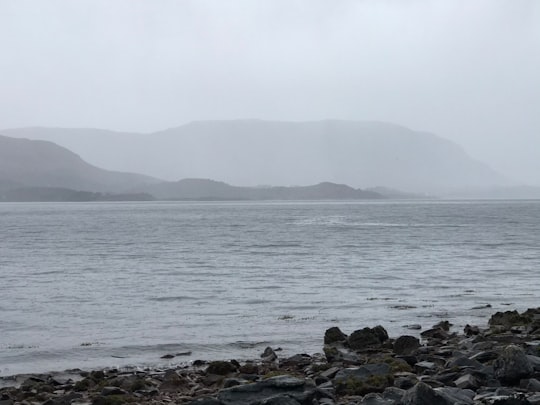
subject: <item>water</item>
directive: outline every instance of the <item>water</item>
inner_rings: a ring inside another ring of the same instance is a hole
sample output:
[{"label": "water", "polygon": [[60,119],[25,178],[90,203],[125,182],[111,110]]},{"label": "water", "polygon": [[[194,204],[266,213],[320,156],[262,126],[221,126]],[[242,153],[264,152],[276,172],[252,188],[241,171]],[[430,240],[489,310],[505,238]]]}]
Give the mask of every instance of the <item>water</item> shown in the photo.
[{"label": "water", "polygon": [[[283,348],[283,354],[320,352],[325,328],[338,325],[347,333],[366,326],[384,325],[392,336],[415,333],[403,327],[415,323],[427,328],[442,319],[449,319],[459,328],[468,323],[484,325],[489,314],[498,310],[517,309],[538,306],[540,255],[540,201],[508,202],[237,203],[164,203],[0,204],[0,375],[78,368],[157,365],[200,359],[236,358],[243,359],[257,356],[267,345]],[[192,351],[191,355],[162,361],[162,354]]]}]

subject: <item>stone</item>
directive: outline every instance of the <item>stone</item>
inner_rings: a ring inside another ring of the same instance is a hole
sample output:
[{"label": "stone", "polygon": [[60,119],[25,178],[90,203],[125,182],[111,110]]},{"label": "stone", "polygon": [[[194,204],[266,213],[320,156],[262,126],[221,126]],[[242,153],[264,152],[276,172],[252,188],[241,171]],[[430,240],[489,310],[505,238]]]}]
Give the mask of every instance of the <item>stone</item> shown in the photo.
[{"label": "stone", "polygon": [[297,354],[285,359],[284,359],[280,361],[280,366],[292,366],[299,369],[303,368],[311,364],[312,360],[311,356],[310,356],[306,354]]},{"label": "stone", "polygon": [[121,388],[117,387],[105,387],[101,390],[101,394],[102,396],[121,395],[128,395],[128,392],[125,390]]},{"label": "stone", "polygon": [[379,394],[373,393],[371,393],[364,396],[364,397],[359,404],[360,405],[393,405],[396,403],[392,400],[384,398]]},{"label": "stone", "polygon": [[493,363],[495,379],[496,377],[501,383],[512,384],[519,383],[520,379],[532,376],[534,369],[522,348],[515,345],[509,345],[504,348],[499,357]]},{"label": "stone", "polygon": [[477,326],[472,326],[468,324],[464,327],[464,334],[467,336],[472,336],[479,335],[480,333],[480,328]]},{"label": "stone", "polygon": [[473,389],[478,388],[479,384],[478,385],[478,380],[473,375],[469,374],[465,374],[454,381],[455,386],[459,388],[466,389]]},{"label": "stone", "polygon": [[338,327],[331,327],[325,331],[324,340],[324,344],[330,344],[339,342],[341,343],[346,342],[347,338],[347,335],[341,331]]},{"label": "stone", "polygon": [[304,380],[286,375],[266,379],[259,382],[237,386],[221,390],[218,395],[218,399],[221,401],[222,405],[246,405],[259,404],[276,396],[284,398],[289,397],[302,404],[311,401],[315,394],[315,387]]},{"label": "stone", "polygon": [[339,371],[334,378],[334,384],[337,393],[352,395],[364,395],[371,392],[382,392],[386,388],[393,384],[393,377],[390,366],[384,362],[379,364],[368,364],[355,368],[346,368]]},{"label": "stone", "polygon": [[532,379],[529,379],[526,386],[526,390],[530,392],[540,392],[540,381],[536,380],[538,379],[530,378]]},{"label": "stone", "polygon": [[540,357],[532,355],[526,355],[529,362],[535,371],[540,371]]},{"label": "stone", "polygon": [[370,348],[376,348],[382,346],[382,342],[388,338],[386,331],[380,326],[373,328],[368,328],[368,327],[355,331],[349,336],[348,340],[348,344],[351,349],[356,350],[360,350]]},{"label": "stone", "polygon": [[207,374],[226,375],[234,372],[238,369],[237,368],[233,363],[226,361],[212,361],[208,366],[206,370]]},{"label": "stone", "polygon": [[405,393],[402,399],[402,405],[453,405],[440,393],[425,383],[419,382]]},{"label": "stone", "polygon": [[409,355],[413,353],[416,349],[420,347],[420,343],[419,339],[413,336],[405,335],[399,337],[394,341],[393,348],[394,352],[399,355]]},{"label": "stone", "polygon": [[222,405],[220,401],[218,399],[210,397],[206,397],[208,398],[200,398],[195,400],[188,403],[188,405]]},{"label": "stone", "polygon": [[267,362],[270,363],[276,361],[278,357],[274,350],[270,347],[266,347],[266,348],[260,357],[262,358],[263,362]]}]

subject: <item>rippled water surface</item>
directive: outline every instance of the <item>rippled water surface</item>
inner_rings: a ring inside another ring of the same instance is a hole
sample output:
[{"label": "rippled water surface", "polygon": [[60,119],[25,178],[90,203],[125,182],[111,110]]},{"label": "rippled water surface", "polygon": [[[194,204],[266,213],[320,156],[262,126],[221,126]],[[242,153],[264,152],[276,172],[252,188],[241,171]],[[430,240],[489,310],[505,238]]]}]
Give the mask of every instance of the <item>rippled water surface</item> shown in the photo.
[{"label": "rippled water surface", "polygon": [[520,309],[540,305],[540,202],[438,202],[300,203],[103,203],[81,204],[0,204],[0,375],[40,371],[126,365],[163,364],[162,354],[191,351],[192,355],[176,357],[172,362],[206,358],[248,358],[259,354],[267,345],[284,348],[284,354],[320,352],[325,328],[338,324],[347,334],[360,327],[382,324],[392,336],[412,332],[403,325],[420,324],[426,328],[442,319],[449,319],[459,328],[467,323],[484,324],[488,315],[497,310]]}]

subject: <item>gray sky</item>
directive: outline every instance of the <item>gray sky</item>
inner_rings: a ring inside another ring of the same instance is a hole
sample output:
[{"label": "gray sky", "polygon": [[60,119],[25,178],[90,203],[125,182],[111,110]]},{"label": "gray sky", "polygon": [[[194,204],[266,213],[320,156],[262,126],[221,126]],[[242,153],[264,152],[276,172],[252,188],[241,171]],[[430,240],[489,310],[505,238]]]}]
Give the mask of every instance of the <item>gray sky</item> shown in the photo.
[{"label": "gray sky", "polygon": [[333,118],[388,121],[431,132],[462,144],[471,154],[515,179],[540,185],[540,1],[536,0],[244,0],[143,1],[139,0],[0,0],[0,128],[31,126],[89,127],[135,131],[155,131],[198,119],[258,118],[288,120],[307,120]]}]

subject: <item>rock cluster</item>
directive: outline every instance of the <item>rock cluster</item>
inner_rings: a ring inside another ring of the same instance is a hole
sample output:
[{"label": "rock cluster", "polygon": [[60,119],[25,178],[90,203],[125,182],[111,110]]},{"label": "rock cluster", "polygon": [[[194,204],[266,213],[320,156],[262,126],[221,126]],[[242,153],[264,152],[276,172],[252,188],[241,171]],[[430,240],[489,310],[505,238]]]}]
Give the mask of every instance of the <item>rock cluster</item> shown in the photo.
[{"label": "rock cluster", "polygon": [[521,314],[515,311],[499,312],[492,316],[487,329],[467,325],[461,335],[451,331],[449,322],[442,322],[421,333],[422,341],[413,336],[401,336],[391,340],[383,327],[363,328],[346,335],[337,327],[329,328],[324,335],[324,354],[312,355],[300,354],[281,359],[272,348],[267,348],[260,359],[241,363],[234,361],[196,362],[190,367],[129,373],[112,370],[79,372],[77,378],[60,378],[55,375],[30,375],[19,386],[0,389],[0,405],[30,404],[59,405],[175,404],[208,405],[466,405],[481,404],[504,405],[540,405],[540,308],[528,310]]}]

